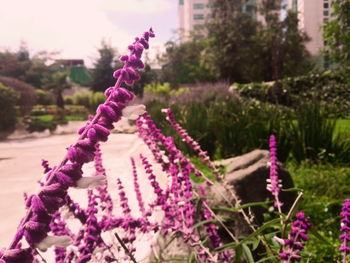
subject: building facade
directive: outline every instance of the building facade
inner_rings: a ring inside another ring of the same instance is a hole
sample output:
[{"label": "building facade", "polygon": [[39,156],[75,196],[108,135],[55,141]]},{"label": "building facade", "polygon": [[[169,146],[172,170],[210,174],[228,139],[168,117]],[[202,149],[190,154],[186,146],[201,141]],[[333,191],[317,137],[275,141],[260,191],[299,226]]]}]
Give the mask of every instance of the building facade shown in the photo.
[{"label": "building facade", "polygon": [[[323,22],[328,21],[331,11],[331,5],[333,0],[284,0],[284,4],[286,4],[287,8],[292,10],[298,13],[299,24],[299,28],[303,31],[310,37],[310,41],[306,45],[307,50],[314,56],[320,55],[320,51],[324,46],[324,42],[322,30],[322,26]],[[180,41],[183,42],[190,39],[191,32],[195,32],[205,36],[205,23],[207,19],[210,19],[210,11],[209,0],[179,0],[178,9],[179,30],[180,34]],[[260,0],[246,0],[242,7],[242,11],[248,13],[253,17],[262,22],[264,22],[258,11]]]},{"label": "building facade", "polygon": [[299,25],[300,30],[304,31],[310,38],[310,41],[306,45],[307,50],[314,56],[320,55],[320,51],[323,49],[324,45],[323,32],[322,27],[323,23],[328,21],[330,19],[332,0],[288,0],[288,8],[289,8],[298,13]]},{"label": "building facade", "polygon": [[206,20],[210,17],[210,13],[209,0],[179,0],[178,10],[179,30],[180,37],[180,41],[183,42],[188,40],[192,32],[196,32],[197,34],[201,34],[205,35],[205,24]]}]

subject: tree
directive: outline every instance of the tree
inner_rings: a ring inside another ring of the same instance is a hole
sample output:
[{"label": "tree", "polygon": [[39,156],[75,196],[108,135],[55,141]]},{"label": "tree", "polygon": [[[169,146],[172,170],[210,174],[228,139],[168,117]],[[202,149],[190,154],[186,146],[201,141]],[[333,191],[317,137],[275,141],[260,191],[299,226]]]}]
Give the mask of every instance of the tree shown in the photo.
[{"label": "tree", "polygon": [[[248,2],[240,0],[212,0],[211,3],[213,18],[207,23],[209,41],[209,45],[206,52],[206,60],[219,79],[244,83],[245,82],[267,81],[276,80],[288,76],[303,74],[306,70],[310,69],[308,60],[310,56],[305,49],[305,43],[308,39],[306,35],[302,33],[298,30],[298,21],[295,13],[288,12],[285,18],[281,21],[281,14],[283,7],[280,0],[265,0],[260,3],[260,9],[253,5],[248,6]],[[256,20],[259,11],[264,21]]]},{"label": "tree", "polygon": [[331,20],[324,25],[324,38],[326,43],[325,48],[325,54],[330,58],[331,62],[338,64],[343,67],[348,68],[350,65],[350,0],[338,0],[333,3],[333,10],[331,16]]},{"label": "tree", "polygon": [[206,51],[206,60],[210,68],[216,75],[218,79],[232,82],[233,81],[238,82],[263,81],[261,70],[263,65],[259,59],[260,49],[260,43],[257,38],[260,24],[248,14],[242,13],[236,5],[239,5],[238,1],[233,1],[230,5],[228,1],[215,0],[212,5],[213,19],[208,24],[209,45]]},{"label": "tree", "polygon": [[63,109],[64,107],[64,102],[62,94],[65,89],[67,89],[71,88],[71,85],[68,78],[68,73],[65,71],[56,71],[54,72],[46,75],[46,77],[44,81],[44,87],[47,89],[52,90],[56,98],[56,104],[59,108]]},{"label": "tree", "polygon": [[151,69],[150,65],[149,64],[145,64],[145,68],[144,69],[139,71],[140,76],[141,76],[140,80],[139,80],[133,84],[133,85],[130,89],[134,94],[142,98],[143,96],[144,91],[144,87],[148,84],[153,82],[156,81],[157,77],[157,75],[155,71]]},{"label": "tree", "polygon": [[91,88],[94,92],[98,91],[102,91],[102,92],[111,86],[114,86],[115,80],[113,77],[113,71],[114,73],[113,65],[115,54],[115,50],[111,47],[104,41],[102,41],[102,47],[98,49],[99,57],[95,63],[94,62],[94,67],[92,71],[92,77]]},{"label": "tree", "polygon": [[172,41],[166,42],[166,52],[161,59],[162,67],[162,81],[170,83],[172,87],[176,87],[179,84],[189,83],[193,83],[197,81],[209,81],[213,79],[213,76],[205,65],[204,65],[202,60],[204,48],[206,44],[204,39],[193,37],[192,40],[187,42],[178,44],[178,43]]},{"label": "tree", "polygon": [[16,119],[17,119],[15,106],[17,103],[19,98],[19,94],[15,91],[12,89],[7,87],[0,83],[0,103],[1,107],[0,116],[0,130],[1,132],[6,131],[12,131],[14,128],[16,123]]},{"label": "tree", "polygon": [[4,51],[6,52],[0,52],[0,75],[17,79],[25,82],[32,85],[37,88],[41,88],[43,84],[43,80],[45,75],[50,71],[48,66],[46,64],[51,57],[54,53],[49,53],[45,51],[42,51],[31,56],[26,46],[22,43],[18,51],[16,52]]},{"label": "tree", "polygon": [[[265,65],[264,80],[277,80],[284,77],[289,77],[304,74],[312,68],[309,54],[305,47],[305,43],[309,41],[309,37],[303,32],[299,31],[297,13],[290,10],[284,10],[281,0],[263,0],[262,3],[261,14],[264,18],[265,24],[260,33],[259,39],[262,47],[262,59]],[[281,19],[281,11],[287,11],[284,20]]]}]

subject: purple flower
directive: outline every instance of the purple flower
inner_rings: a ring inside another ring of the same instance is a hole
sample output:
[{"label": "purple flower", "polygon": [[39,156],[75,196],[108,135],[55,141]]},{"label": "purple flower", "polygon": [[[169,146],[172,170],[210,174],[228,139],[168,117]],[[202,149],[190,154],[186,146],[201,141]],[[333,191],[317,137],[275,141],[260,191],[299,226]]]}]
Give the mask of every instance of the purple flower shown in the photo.
[{"label": "purple flower", "polygon": [[182,128],[180,124],[176,122],[174,115],[171,109],[169,108],[161,110],[166,114],[166,120],[168,121],[181,137],[183,141],[187,143],[198,155],[202,160],[212,171],[219,179],[222,179],[222,175],[220,175],[220,171],[216,168],[213,162],[211,162],[209,157],[207,154],[207,152],[202,150],[198,142],[196,142],[193,138],[192,139],[184,128]]},{"label": "purple flower", "polygon": [[132,166],[133,174],[134,184],[134,188],[135,192],[139,207],[140,211],[142,215],[142,216],[146,216],[146,212],[140,189],[140,186],[138,182],[138,177],[135,162],[134,158],[130,158]]},{"label": "purple flower", "polygon": [[[68,147],[66,155],[58,166],[56,166],[49,170],[47,163],[43,162],[43,166],[48,173],[44,184],[41,191],[37,195],[33,195],[26,200],[27,214],[21,221],[17,232],[8,249],[4,251],[3,258],[6,258],[7,253],[13,253],[9,257],[14,253],[13,249],[16,249],[23,236],[25,237],[31,247],[36,247],[40,249],[46,250],[48,245],[66,245],[68,240],[63,237],[56,237],[48,236],[53,215],[61,206],[65,204],[68,188],[73,186],[78,187],[86,187],[99,185],[103,181],[104,177],[96,176],[94,178],[82,177],[82,165],[89,162],[93,161],[95,156],[96,144],[100,141],[106,141],[110,132],[109,130],[113,128],[113,122],[118,120],[122,117],[123,111],[129,102],[133,99],[134,95],[126,89],[120,87],[123,81],[130,86],[139,78],[136,70],[143,67],[142,61],[140,60],[143,50],[148,48],[148,41],[150,37],[154,37],[153,29],[151,29],[140,38],[137,38],[133,44],[129,46],[130,55],[123,58],[124,66],[122,70],[123,73],[119,75],[115,86],[109,88],[104,92],[107,98],[104,104],[100,105],[97,109],[95,116],[90,118],[86,125],[79,130],[80,136],[76,143]],[[129,114],[133,118],[138,114],[142,113],[142,107],[138,107],[127,110],[125,114]],[[27,255],[23,249],[23,253],[19,252],[20,255]],[[21,258],[22,262],[26,262],[27,259]]]},{"label": "purple flower", "polygon": [[342,218],[340,222],[341,222],[341,226],[340,230],[343,234],[338,237],[342,240],[342,243],[339,249],[339,251],[343,253],[343,258],[345,259],[347,254],[350,252],[350,247],[349,249],[348,243],[350,240],[350,199],[345,199],[342,207],[341,216]]},{"label": "purple flower", "polygon": [[268,182],[267,186],[267,190],[271,192],[275,200],[274,205],[279,210],[277,211],[281,212],[281,207],[283,204],[279,199],[279,195],[281,184],[280,186],[280,181],[278,175],[277,154],[277,144],[276,139],[274,135],[271,135],[270,138],[269,142],[270,150],[270,178],[266,181]]},{"label": "purple flower", "polygon": [[282,240],[281,241],[284,246],[283,252],[279,254],[280,259],[283,259],[285,263],[299,261],[301,258],[300,252],[304,249],[304,244],[309,238],[307,235],[308,230],[311,228],[310,218],[305,216],[304,212],[300,211],[296,215],[297,220],[293,222],[291,227],[291,231],[288,236],[288,239]]}]

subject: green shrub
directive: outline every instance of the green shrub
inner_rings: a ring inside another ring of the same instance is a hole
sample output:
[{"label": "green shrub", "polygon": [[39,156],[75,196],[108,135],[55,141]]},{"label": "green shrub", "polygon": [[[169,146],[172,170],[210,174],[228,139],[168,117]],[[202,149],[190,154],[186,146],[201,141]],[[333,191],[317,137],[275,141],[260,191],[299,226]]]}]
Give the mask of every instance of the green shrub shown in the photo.
[{"label": "green shrub", "polygon": [[65,115],[72,116],[78,116],[85,117],[85,119],[86,119],[89,113],[88,108],[87,110],[84,106],[76,105],[67,105],[65,108]]},{"label": "green shrub", "polygon": [[64,104],[67,105],[73,105],[74,104],[74,100],[73,96],[64,96]]},{"label": "green shrub", "polygon": [[2,76],[0,76],[0,83],[7,87],[11,88],[16,91],[19,95],[19,99],[17,101],[17,105],[20,106],[20,114],[23,116],[31,111],[32,107],[37,103],[37,97],[35,88],[31,85],[29,84],[14,78]]},{"label": "green shrub", "polygon": [[0,114],[0,131],[10,131],[14,129],[16,122],[17,115],[16,108],[15,109],[17,101],[18,103],[19,98],[19,94],[15,91],[12,89],[6,87],[0,83],[0,103],[1,107]]},{"label": "green shrub", "polygon": [[325,72],[315,74],[315,73],[303,76],[286,78],[276,82],[264,83],[255,83],[241,84],[235,83],[233,86],[238,93],[243,96],[257,99],[261,101],[280,104],[288,106],[297,107],[300,101],[308,100],[313,98],[321,102],[322,105],[327,106],[326,109],[328,116],[337,117],[345,117],[350,116],[350,92],[349,94],[350,79],[347,73],[326,71]]},{"label": "green shrub", "polygon": [[95,92],[90,94],[89,103],[89,108],[91,111],[95,111],[100,104],[104,103],[104,102],[106,98],[103,92]]},{"label": "green shrub", "polygon": [[168,97],[182,94],[186,92],[186,89],[182,88],[178,89],[171,89],[170,87],[170,83],[164,82],[166,83],[161,84],[159,83],[155,83],[147,84],[144,89],[144,92],[147,93],[151,93],[161,95],[165,97]]},{"label": "green shrub", "polygon": [[37,103],[43,105],[50,105],[54,103],[55,101],[53,94],[51,92],[38,89],[36,91],[37,99]]},{"label": "green shrub", "polygon": [[41,132],[47,129],[51,131],[50,132],[54,131],[57,127],[57,123],[58,124],[53,115],[44,115],[42,116],[30,116],[25,122],[27,125],[27,131],[32,132]]},{"label": "green shrub", "polygon": [[90,107],[90,97],[92,96],[92,92],[88,91],[89,92],[84,91],[86,92],[78,92],[73,95],[73,99],[74,105],[78,105],[85,106],[88,110]]}]

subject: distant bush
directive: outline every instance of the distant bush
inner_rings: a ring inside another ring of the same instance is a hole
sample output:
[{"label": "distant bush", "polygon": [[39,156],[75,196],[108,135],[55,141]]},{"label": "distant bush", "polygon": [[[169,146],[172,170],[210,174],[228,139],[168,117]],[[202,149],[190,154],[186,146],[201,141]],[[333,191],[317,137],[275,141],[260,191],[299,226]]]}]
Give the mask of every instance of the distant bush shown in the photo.
[{"label": "distant bush", "polygon": [[14,129],[16,122],[17,115],[16,108],[15,108],[20,96],[17,92],[10,88],[6,87],[2,84],[0,82],[0,103],[1,107],[0,114],[0,131],[10,131]]},{"label": "distant bush", "polygon": [[36,90],[37,100],[37,104],[44,105],[49,105],[54,104],[55,100],[53,94],[51,92],[43,90],[38,89]]},{"label": "distant bush", "polygon": [[84,91],[86,92],[78,92],[73,95],[73,101],[74,105],[80,105],[85,106],[88,110],[90,107],[90,97],[92,96],[92,92],[88,91]]},{"label": "distant bush", "polygon": [[35,105],[30,113],[30,116],[34,116],[53,115],[57,115],[61,113],[66,116],[77,115],[77,116],[86,118],[88,116],[89,112],[84,106],[76,105],[66,105],[64,110],[62,111],[64,112],[60,112],[61,110],[55,105]]},{"label": "distant bush", "polygon": [[264,102],[268,102],[288,106],[297,107],[300,101],[315,99],[321,102],[322,105],[326,106],[327,115],[335,117],[350,117],[350,79],[347,75],[347,73],[326,71],[322,73],[312,74],[303,76],[286,78],[275,82],[263,83],[233,84],[234,90],[244,97],[254,98]]},{"label": "distant bush", "polygon": [[144,92],[147,93],[151,93],[161,95],[167,97],[168,97],[185,93],[186,91],[186,90],[182,88],[176,89],[171,89],[170,87],[170,83],[164,82],[166,83],[159,84],[161,83],[155,83],[147,84],[144,89]]},{"label": "distant bush", "polygon": [[25,122],[27,126],[27,131],[32,132],[41,132],[46,130],[47,129],[51,132],[52,132],[57,128],[58,122],[55,120],[53,115],[45,115],[41,116],[31,116],[26,119]]},{"label": "distant bush", "polygon": [[21,115],[24,115],[30,112],[32,108],[37,102],[37,96],[36,91],[34,87],[22,81],[12,78],[8,77],[0,76],[0,83],[1,83],[7,87],[11,88],[18,92],[20,96],[18,101],[17,102],[17,103],[20,107],[20,111]]},{"label": "distant bush", "polygon": [[98,105],[102,104],[105,100],[106,98],[103,92],[93,92],[95,93],[90,93],[89,102],[89,108],[91,111],[95,111],[97,109]]},{"label": "distant bush", "polygon": [[64,104],[67,105],[73,105],[74,103],[74,101],[73,96],[64,96]]}]

